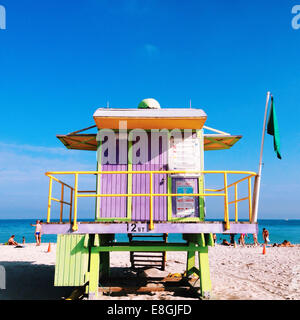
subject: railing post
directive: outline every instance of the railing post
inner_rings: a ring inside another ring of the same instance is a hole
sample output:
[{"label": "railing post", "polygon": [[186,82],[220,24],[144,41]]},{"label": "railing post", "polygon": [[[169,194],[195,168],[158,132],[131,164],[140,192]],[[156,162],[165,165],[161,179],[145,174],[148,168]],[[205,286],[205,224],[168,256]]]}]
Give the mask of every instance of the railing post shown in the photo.
[{"label": "railing post", "polygon": [[228,206],[228,196],[227,179],[227,174],[228,173],[224,172],[224,187],[225,191],[224,204],[224,213],[225,229],[228,230],[230,229],[229,217]]},{"label": "railing post", "polygon": [[72,229],[73,231],[77,231],[78,230],[77,219],[77,200],[78,184],[78,173],[75,173],[75,177],[74,190],[74,212],[73,225]]},{"label": "railing post", "polygon": [[64,190],[64,184],[61,184],[61,196],[60,211],[60,223],[62,223],[63,215],[63,206]]},{"label": "railing post", "polygon": [[50,219],[51,205],[52,189],[52,177],[48,177],[50,178],[49,182],[49,186],[48,201],[47,216],[47,223],[50,223]]},{"label": "railing post", "polygon": [[238,195],[238,191],[237,182],[235,185],[235,222],[238,222],[238,205],[237,201]]},{"label": "railing post", "polygon": [[248,180],[248,192],[249,208],[249,222],[251,222],[252,218],[252,202],[251,187],[251,177],[249,177]]},{"label": "railing post", "polygon": [[152,172],[150,172],[150,222],[149,229],[152,230],[154,229],[153,220],[153,195],[152,197],[153,191],[153,179]]},{"label": "railing post", "polygon": [[73,190],[74,189],[70,188],[70,207],[69,218],[69,222],[71,225],[72,217],[73,201]]}]

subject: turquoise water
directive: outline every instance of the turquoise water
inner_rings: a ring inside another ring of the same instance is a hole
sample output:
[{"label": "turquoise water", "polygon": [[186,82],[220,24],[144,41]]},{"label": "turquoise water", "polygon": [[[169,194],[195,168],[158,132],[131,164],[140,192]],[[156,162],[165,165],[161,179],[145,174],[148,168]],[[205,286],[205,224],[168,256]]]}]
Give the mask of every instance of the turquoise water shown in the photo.
[{"label": "turquoise water", "polygon": [[[258,238],[259,242],[262,242],[262,229],[265,228],[269,231],[271,243],[280,243],[286,240],[290,241],[292,243],[296,243],[300,244],[300,220],[259,220],[259,231]],[[30,226],[31,223],[34,224],[35,220],[28,219],[4,220],[0,220],[0,243],[5,243],[13,233],[17,242],[22,242],[22,237],[24,236],[27,243],[31,243],[35,242],[34,233],[35,228]],[[168,238],[169,242],[181,242],[182,240],[181,235],[175,234],[169,234]],[[56,235],[42,235],[42,242],[56,242]],[[117,242],[128,241],[127,235],[117,234],[116,239]],[[227,239],[229,242],[229,236],[220,234],[217,234],[217,239],[220,243],[221,239]],[[246,243],[254,242],[251,234],[246,240]],[[236,238],[237,241],[238,236]]]}]

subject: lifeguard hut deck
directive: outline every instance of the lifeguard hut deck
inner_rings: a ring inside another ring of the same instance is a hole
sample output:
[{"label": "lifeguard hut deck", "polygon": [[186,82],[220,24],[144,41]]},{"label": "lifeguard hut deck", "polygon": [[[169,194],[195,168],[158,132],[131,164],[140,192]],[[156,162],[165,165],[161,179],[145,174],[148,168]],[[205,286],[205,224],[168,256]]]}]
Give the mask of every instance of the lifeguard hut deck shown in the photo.
[{"label": "lifeguard hut deck", "polygon": [[[203,297],[209,297],[211,293],[211,286],[208,255],[208,246],[214,246],[213,234],[246,233],[257,233],[257,225],[252,216],[252,193],[251,180],[256,176],[256,172],[242,171],[204,171],[204,151],[229,149],[242,137],[232,135],[204,126],[207,116],[203,110],[190,108],[142,109],[109,109],[101,108],[96,110],[93,116],[96,125],[87,129],[97,128],[97,134],[87,134],[80,130],[70,134],[57,136],[68,149],[96,151],[97,155],[97,167],[95,171],[46,172],[49,179],[49,191],[47,221],[43,226],[44,234],[58,234],[54,286],[85,286],[90,298],[97,296],[99,281],[110,276],[110,251],[149,252],[186,251],[187,255],[186,273],[182,276],[188,278],[195,275],[199,278],[199,294]],[[150,235],[180,233],[184,242],[174,243],[170,242],[144,241],[114,242],[115,234],[135,235],[142,234]],[[95,218],[91,221],[81,221],[77,203],[82,197],[95,201]],[[224,212],[224,221],[212,220],[205,205],[207,197],[224,200],[219,210]],[[91,175],[96,177],[95,190],[80,190],[80,177]],[[247,220],[238,221],[238,206],[243,201],[247,203]],[[53,221],[51,210],[52,203],[57,201],[60,205],[59,221]],[[208,186],[209,176],[220,176],[222,183],[219,187]],[[53,197],[54,183],[60,187],[60,198]],[[61,175],[74,177],[74,184],[63,182]],[[245,184],[246,194],[239,198],[240,184]],[[66,220],[63,211],[65,206],[69,206]],[[234,213],[233,218],[229,218],[229,207]],[[204,130],[213,130],[213,134],[205,134]],[[236,177],[233,182],[229,182],[232,177]],[[196,253],[198,253],[198,263],[196,263]],[[228,199],[231,193],[234,199]]]}]

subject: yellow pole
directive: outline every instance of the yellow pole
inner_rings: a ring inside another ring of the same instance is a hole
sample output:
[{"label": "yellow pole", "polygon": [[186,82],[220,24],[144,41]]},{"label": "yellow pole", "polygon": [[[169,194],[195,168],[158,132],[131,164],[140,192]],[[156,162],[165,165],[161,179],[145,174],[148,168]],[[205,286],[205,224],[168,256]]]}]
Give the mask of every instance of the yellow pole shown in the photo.
[{"label": "yellow pole", "polygon": [[152,173],[150,173],[150,222],[149,229],[152,230],[154,229],[153,220],[153,198],[152,194],[153,190],[153,180]]},{"label": "yellow pole", "polygon": [[61,184],[61,196],[60,211],[60,222],[62,222],[63,216],[63,206],[64,190],[64,186],[65,185]]},{"label": "yellow pole", "polygon": [[77,231],[78,230],[77,219],[77,200],[78,184],[78,173],[75,173],[75,177],[74,190],[74,212],[73,225],[72,229],[73,231]]},{"label": "yellow pole", "polygon": [[248,190],[249,206],[249,222],[253,221],[252,220],[252,204],[251,189],[251,177],[249,177],[248,182]]},{"label": "yellow pole", "polygon": [[50,223],[50,217],[51,205],[52,189],[52,177],[50,177],[49,184],[48,202],[47,215],[47,223]]},{"label": "yellow pole", "polygon": [[237,195],[238,195],[237,184],[235,184],[235,222],[238,222],[238,210]]},{"label": "yellow pole", "polygon": [[72,220],[72,216],[73,200],[73,190],[74,189],[70,188],[70,205],[69,220],[70,224]]},{"label": "yellow pole", "polygon": [[229,217],[228,206],[228,195],[227,178],[227,174],[225,171],[224,176],[224,187],[225,191],[224,206],[224,213],[225,229],[228,230],[230,229]]}]

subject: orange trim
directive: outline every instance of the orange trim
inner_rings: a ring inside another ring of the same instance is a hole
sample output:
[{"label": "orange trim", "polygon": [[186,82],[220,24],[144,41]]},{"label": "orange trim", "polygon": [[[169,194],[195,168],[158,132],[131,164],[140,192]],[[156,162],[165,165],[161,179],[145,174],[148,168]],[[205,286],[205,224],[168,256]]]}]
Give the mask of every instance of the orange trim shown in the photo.
[{"label": "orange trim", "polygon": [[127,121],[127,129],[177,129],[175,128],[182,129],[202,129],[203,126],[206,120],[206,117],[196,118],[143,118],[121,117],[94,117],[95,122],[98,128],[99,129],[106,128],[115,129],[119,129],[119,121]]}]

